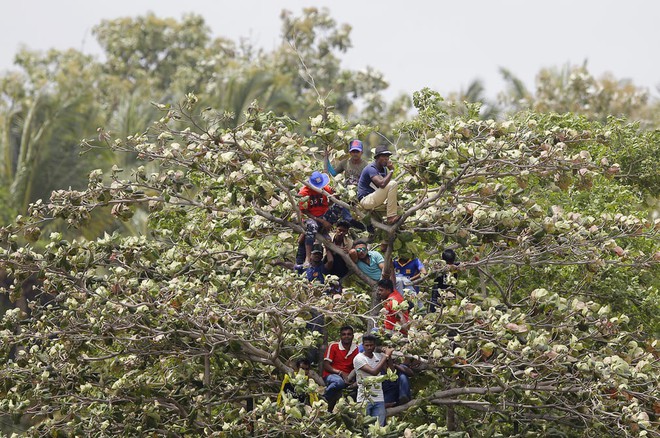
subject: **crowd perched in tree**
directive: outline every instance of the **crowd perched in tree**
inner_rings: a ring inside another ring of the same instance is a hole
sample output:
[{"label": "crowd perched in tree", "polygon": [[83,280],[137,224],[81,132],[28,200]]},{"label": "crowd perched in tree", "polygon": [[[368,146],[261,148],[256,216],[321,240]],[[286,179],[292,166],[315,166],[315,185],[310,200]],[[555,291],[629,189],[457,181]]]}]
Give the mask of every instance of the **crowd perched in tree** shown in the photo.
[{"label": "crowd perched in tree", "polygon": [[[457,106],[427,88],[390,107],[377,94],[387,85],[377,73],[341,71],[338,57],[350,44],[348,27],[338,27],[326,12],[310,8],[300,17],[283,14],[285,41],[275,52],[252,57],[230,41],[210,38],[201,17],[190,16],[179,22],[148,17],[103,22],[96,30],[108,63],[97,63],[77,53],[19,54],[25,75],[3,77],[1,107],[4,189],[0,198],[20,214],[0,228],[0,264],[4,304],[0,327],[0,416],[2,432],[41,436],[446,436],[454,432],[477,436],[658,436],[660,357],[657,340],[660,331],[658,181],[660,131],[652,129],[654,109],[633,98],[630,105],[645,118],[642,125],[602,115],[624,106],[616,96],[640,96],[633,90],[617,95],[617,84],[608,83],[593,114],[550,91],[552,72],[545,72],[536,97],[525,90],[512,112],[489,120],[472,100]],[[87,177],[63,186],[49,186],[40,165]],[[584,85],[599,83],[584,72],[565,78],[576,100],[585,99]],[[79,134],[85,154],[75,165],[68,145]],[[363,98],[364,110],[356,117],[352,103]]]}]

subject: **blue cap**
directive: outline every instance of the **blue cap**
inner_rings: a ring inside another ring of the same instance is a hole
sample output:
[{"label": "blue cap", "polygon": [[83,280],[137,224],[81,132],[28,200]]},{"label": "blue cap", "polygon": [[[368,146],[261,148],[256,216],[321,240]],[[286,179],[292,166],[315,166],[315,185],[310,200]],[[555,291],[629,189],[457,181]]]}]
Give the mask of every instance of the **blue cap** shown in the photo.
[{"label": "blue cap", "polygon": [[356,150],[362,152],[363,150],[363,144],[360,140],[354,139],[349,144],[349,152],[352,151]]},{"label": "blue cap", "polygon": [[309,183],[313,186],[319,189],[323,189],[329,182],[330,179],[328,175],[324,173],[318,171],[314,171],[310,177],[309,179]]}]

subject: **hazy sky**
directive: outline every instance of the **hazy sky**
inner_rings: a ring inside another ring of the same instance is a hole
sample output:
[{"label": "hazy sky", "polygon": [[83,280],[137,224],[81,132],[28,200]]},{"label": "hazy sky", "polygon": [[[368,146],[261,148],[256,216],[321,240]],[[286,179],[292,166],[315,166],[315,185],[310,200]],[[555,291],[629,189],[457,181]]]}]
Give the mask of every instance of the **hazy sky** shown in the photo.
[{"label": "hazy sky", "polygon": [[76,48],[85,52],[98,54],[100,50],[90,30],[103,19],[140,15],[152,10],[158,16],[180,18],[185,11],[201,14],[215,35],[235,39],[243,37],[266,49],[274,48],[279,39],[280,26],[279,13],[285,8],[298,13],[306,6],[327,7],[338,22],[351,24],[353,48],[342,58],[344,67],[357,70],[370,66],[382,72],[391,85],[387,96],[392,97],[400,92],[411,93],[427,85],[443,93],[465,89],[472,79],[479,78],[485,82],[488,95],[494,96],[503,86],[498,67],[507,67],[530,87],[541,67],[562,66],[567,63],[580,64],[586,59],[591,72],[598,76],[609,70],[618,78],[630,78],[636,85],[646,87],[657,97],[660,84],[660,2],[653,0],[614,1],[610,0],[480,0],[446,1],[388,0],[372,1],[346,0],[322,1],[282,0],[278,1],[240,0],[157,0],[151,1],[129,0],[22,0],[3,2],[0,15],[0,72],[11,68],[16,50],[23,44],[33,49]]}]

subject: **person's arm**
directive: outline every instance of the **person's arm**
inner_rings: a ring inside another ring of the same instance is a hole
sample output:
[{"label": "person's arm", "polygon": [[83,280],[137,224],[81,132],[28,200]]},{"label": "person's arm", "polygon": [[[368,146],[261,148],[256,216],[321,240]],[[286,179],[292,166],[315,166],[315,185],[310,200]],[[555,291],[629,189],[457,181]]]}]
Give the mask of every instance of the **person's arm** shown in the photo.
[{"label": "person's arm", "polygon": [[329,158],[330,157],[326,155],[325,160],[326,158],[326,167],[327,171],[330,175],[334,177],[335,176],[339,173],[337,169],[334,167],[333,166]]},{"label": "person's arm", "polygon": [[390,161],[386,167],[390,170],[385,177],[384,177],[377,173],[377,174],[372,176],[371,181],[379,188],[385,188],[390,181],[391,181],[393,174],[393,165]]},{"label": "person's arm", "polygon": [[393,361],[392,363],[394,369],[401,372],[407,376],[412,378],[414,374],[413,370],[404,364],[400,364]]},{"label": "person's arm", "polygon": [[332,269],[334,262],[334,257],[332,253],[329,249],[326,248],[326,260],[327,258],[325,265],[326,270],[329,271]]},{"label": "person's arm", "polygon": [[349,374],[343,371],[335,369],[332,365],[331,361],[326,356],[326,359],[324,359],[323,366],[324,370],[329,373],[338,375],[343,378],[346,382],[347,381]]},{"label": "person's arm", "polygon": [[372,367],[367,364],[361,365],[360,369],[373,376],[376,376],[380,374],[382,370],[386,367],[393,351],[393,348],[385,348],[383,356],[378,364],[374,367]]},{"label": "person's arm", "polygon": [[410,278],[412,282],[422,277],[427,275],[427,272],[425,267],[422,262],[418,259],[417,258],[417,263],[418,273]]},{"label": "person's arm", "polygon": [[[377,265],[379,268],[381,272],[381,278],[386,278],[386,274],[388,274],[385,269],[385,260],[383,256],[377,251],[369,251],[368,256],[373,258],[373,261],[378,264]],[[393,269],[389,272],[391,278],[393,275]]]},{"label": "person's arm", "polygon": [[347,237],[344,238],[344,242],[343,249],[345,250],[343,251],[348,253],[353,246],[353,241],[351,238]]},{"label": "person's arm", "polygon": [[295,264],[292,262],[288,261],[284,261],[278,260],[279,261],[274,261],[270,263],[274,266],[281,266],[289,270],[295,270]]}]

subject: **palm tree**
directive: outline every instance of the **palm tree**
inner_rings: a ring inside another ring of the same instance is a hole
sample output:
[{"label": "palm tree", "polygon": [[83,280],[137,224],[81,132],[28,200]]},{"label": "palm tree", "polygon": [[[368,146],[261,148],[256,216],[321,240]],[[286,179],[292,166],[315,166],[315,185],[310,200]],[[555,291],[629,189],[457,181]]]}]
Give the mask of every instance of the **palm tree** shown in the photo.
[{"label": "palm tree", "polygon": [[259,106],[280,113],[290,112],[295,102],[291,90],[281,78],[274,73],[256,68],[240,74],[234,74],[227,78],[221,78],[207,86],[207,94],[203,99],[204,103],[221,112],[226,112],[225,127],[234,127],[245,120],[245,114],[252,103],[256,100]]}]

